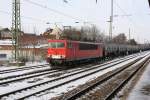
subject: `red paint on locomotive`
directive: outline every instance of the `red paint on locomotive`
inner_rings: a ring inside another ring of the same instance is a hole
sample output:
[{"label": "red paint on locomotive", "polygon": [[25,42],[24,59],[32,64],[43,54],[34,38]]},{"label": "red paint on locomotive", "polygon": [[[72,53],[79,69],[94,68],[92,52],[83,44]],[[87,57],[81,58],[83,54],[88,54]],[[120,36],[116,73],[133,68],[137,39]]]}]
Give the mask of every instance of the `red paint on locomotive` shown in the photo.
[{"label": "red paint on locomotive", "polygon": [[84,60],[94,58],[98,58],[103,57],[103,48],[101,43],[84,42],[79,41],[63,40],[48,40],[49,45],[47,58],[49,63],[58,62],[63,63],[61,62],[66,62],[64,63],[71,61]]}]

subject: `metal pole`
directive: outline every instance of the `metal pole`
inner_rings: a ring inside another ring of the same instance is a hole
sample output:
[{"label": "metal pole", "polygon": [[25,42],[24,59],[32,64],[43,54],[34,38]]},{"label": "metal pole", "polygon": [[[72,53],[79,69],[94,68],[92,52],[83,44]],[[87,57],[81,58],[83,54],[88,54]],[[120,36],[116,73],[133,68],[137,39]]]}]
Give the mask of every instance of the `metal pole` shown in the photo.
[{"label": "metal pole", "polygon": [[13,0],[12,5],[13,3],[12,10],[12,43],[13,47],[12,50],[13,48],[12,53],[12,59],[14,59],[18,64],[19,60],[19,55],[20,43],[19,45],[20,40],[19,40],[21,33],[21,28],[20,13],[20,0]]},{"label": "metal pole", "polygon": [[113,0],[111,0],[111,12],[110,21],[109,34],[109,40],[112,40],[112,36],[113,30],[112,31],[113,23]]},{"label": "metal pole", "polygon": [[130,34],[130,27],[129,30],[129,41],[131,39]]}]

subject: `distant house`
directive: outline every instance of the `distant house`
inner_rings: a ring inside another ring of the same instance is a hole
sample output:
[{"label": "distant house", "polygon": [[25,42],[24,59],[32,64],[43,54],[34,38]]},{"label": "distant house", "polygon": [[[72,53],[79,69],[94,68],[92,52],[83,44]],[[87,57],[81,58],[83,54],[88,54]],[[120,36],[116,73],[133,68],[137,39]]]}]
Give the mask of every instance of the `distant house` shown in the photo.
[{"label": "distant house", "polygon": [[43,36],[47,36],[51,34],[53,30],[54,29],[49,28],[46,30],[47,31],[43,33]]},{"label": "distant house", "polygon": [[[20,57],[22,57],[27,60],[32,61],[40,61],[45,59],[46,58],[47,50],[47,45],[46,43],[44,44],[38,44],[34,45],[32,44],[28,45],[30,44],[27,45],[27,44],[23,46],[20,47]],[[11,60],[12,58],[12,53],[14,49],[11,42],[13,41],[10,40],[1,40],[0,43],[0,65],[1,63],[1,62],[5,62]]]},{"label": "distant house", "polygon": [[11,39],[12,37],[11,31],[7,28],[1,28],[0,31],[0,39]]},{"label": "distant house", "polygon": [[[47,48],[46,50],[47,44],[47,38],[42,35],[38,35],[30,33],[25,33],[21,32],[23,33],[19,39],[21,46],[20,52],[21,50],[20,56],[22,56],[26,59],[31,60],[29,61],[36,60],[41,60],[46,58]],[[12,57],[12,52],[13,48],[12,43],[11,31],[7,28],[4,28],[0,29],[0,63],[4,62],[5,61],[9,61]]]},{"label": "distant house", "polygon": [[24,33],[20,38],[20,43],[23,45],[35,45],[48,43],[47,42],[46,36],[45,38],[43,35],[39,35],[28,33]]},{"label": "distant house", "polygon": [[60,28],[56,27],[54,29],[50,29],[46,30],[47,31],[43,33],[43,35],[45,38],[52,39],[59,39],[61,34],[62,34],[62,30]]}]

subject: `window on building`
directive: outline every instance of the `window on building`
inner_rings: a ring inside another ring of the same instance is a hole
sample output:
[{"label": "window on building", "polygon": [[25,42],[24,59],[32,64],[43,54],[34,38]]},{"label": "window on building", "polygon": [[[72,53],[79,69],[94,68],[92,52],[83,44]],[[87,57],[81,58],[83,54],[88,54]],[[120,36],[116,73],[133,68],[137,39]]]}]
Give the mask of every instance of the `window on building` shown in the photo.
[{"label": "window on building", "polygon": [[0,58],[6,58],[7,56],[7,54],[0,54]]}]

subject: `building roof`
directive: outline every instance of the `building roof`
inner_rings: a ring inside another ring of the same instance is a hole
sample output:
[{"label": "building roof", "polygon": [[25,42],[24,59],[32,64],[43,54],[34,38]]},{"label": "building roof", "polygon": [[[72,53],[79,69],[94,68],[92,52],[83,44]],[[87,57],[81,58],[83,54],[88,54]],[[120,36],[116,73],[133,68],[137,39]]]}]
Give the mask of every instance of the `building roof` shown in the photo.
[{"label": "building roof", "polygon": [[7,28],[4,28],[0,27],[0,31],[11,31]]}]

